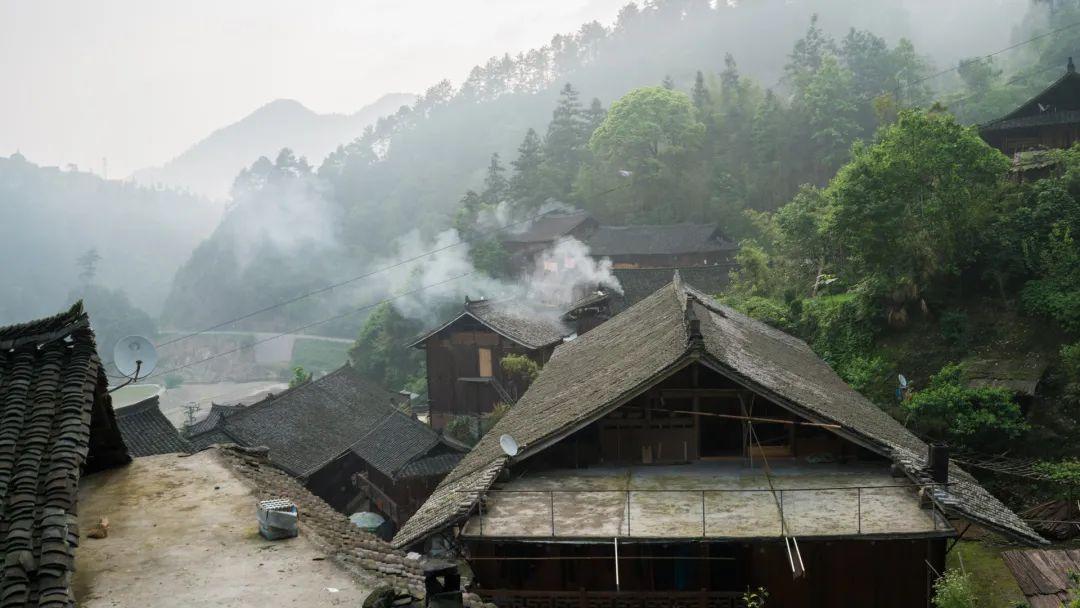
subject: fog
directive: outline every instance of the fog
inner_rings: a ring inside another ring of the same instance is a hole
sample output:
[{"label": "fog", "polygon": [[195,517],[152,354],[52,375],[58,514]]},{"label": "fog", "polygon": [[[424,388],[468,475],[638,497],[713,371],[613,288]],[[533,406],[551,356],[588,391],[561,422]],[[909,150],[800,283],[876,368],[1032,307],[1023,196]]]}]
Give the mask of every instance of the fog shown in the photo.
[{"label": "fog", "polygon": [[[934,71],[1005,48],[1053,22],[1029,0],[744,0],[726,3],[703,19],[665,20],[669,6],[681,15],[703,6],[691,0],[647,3],[653,15],[641,32],[618,20],[623,0],[480,2],[286,2],[174,3],[125,0],[99,5],[46,2],[0,4],[0,78],[11,85],[0,99],[0,159],[21,150],[0,182],[8,260],[35,246],[44,253],[0,270],[9,290],[0,314],[7,321],[55,312],[78,281],[77,256],[95,246],[103,256],[96,279],[107,288],[122,289],[140,307],[167,326],[184,329],[216,323],[455,242],[461,236],[450,227],[464,190],[480,187],[486,158],[498,151],[508,166],[527,127],[544,133],[560,87],[567,80],[607,106],[634,87],[657,84],[669,74],[677,88],[688,90],[698,69],[715,79],[728,52],[759,86],[784,91],[783,70],[793,46],[816,13],[825,32],[840,38],[853,26],[879,35],[892,44],[906,37]],[[259,329],[275,330],[467,272],[470,277],[395,304],[408,317],[430,322],[439,304],[474,297],[503,298],[533,293],[564,304],[582,285],[604,283],[617,290],[608,266],[594,264],[580,243],[566,242],[539,257],[540,266],[519,277],[496,279],[475,272],[466,247],[455,247],[321,298],[307,309],[260,320]],[[372,134],[353,141],[375,114],[345,128],[330,159],[310,158],[307,173],[235,190],[226,208],[207,202],[200,174],[172,182],[182,193],[99,180],[86,172],[117,178],[183,155],[188,167],[214,166],[215,195],[234,172],[217,165],[250,166],[252,150],[285,140],[305,140],[300,117],[318,126],[319,156],[331,148],[337,122],[319,122],[313,112],[350,115],[376,99],[387,100],[378,113],[402,102],[407,108],[377,122]],[[477,228],[510,227],[516,212],[506,204],[481,210]],[[1008,72],[1034,61],[1031,46],[997,54],[995,64]],[[552,279],[542,263],[574,259],[576,275]],[[952,72],[930,80],[937,94],[959,85]],[[557,34],[575,34],[575,42],[603,38],[603,44],[582,51]],[[518,63],[505,75],[497,67],[512,59]],[[350,336],[356,326],[341,326],[334,332]]]}]

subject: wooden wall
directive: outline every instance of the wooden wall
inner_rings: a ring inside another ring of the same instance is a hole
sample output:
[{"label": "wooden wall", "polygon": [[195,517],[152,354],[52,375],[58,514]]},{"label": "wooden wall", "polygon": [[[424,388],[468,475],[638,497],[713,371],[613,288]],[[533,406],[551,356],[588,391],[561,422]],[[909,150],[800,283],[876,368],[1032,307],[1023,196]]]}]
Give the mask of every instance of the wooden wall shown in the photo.
[{"label": "wooden wall", "polygon": [[[755,543],[620,543],[620,588],[622,592],[671,591],[672,606],[681,604],[678,593],[704,590],[740,592],[764,586],[769,592],[768,606],[809,608],[844,607],[908,608],[929,606],[930,591],[934,576],[929,564],[940,573],[944,567],[945,539],[920,539],[916,540],[892,540],[804,541],[799,543],[807,571],[799,580],[793,577],[783,541]],[[478,590],[565,591],[615,592],[614,544],[602,545],[472,542],[467,547]],[[513,555],[514,560],[497,559]]]},{"label": "wooden wall", "polygon": [[467,317],[429,338],[425,344],[431,425],[436,429],[442,429],[453,416],[467,415],[474,416],[489,413],[501,399],[496,391],[487,383],[461,380],[481,377],[481,348],[490,351],[492,377],[509,390],[522,394],[528,386],[518,386],[519,380],[506,377],[499,363],[504,356],[511,354],[526,355],[540,363],[546,362],[553,349],[531,350],[496,333]]}]

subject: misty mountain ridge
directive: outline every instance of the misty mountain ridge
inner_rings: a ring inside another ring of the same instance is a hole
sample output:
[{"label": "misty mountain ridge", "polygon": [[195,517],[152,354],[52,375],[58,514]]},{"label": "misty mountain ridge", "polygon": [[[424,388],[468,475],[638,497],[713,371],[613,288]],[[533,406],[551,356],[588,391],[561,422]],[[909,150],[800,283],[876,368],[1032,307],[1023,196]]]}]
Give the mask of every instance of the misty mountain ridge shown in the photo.
[{"label": "misty mountain ridge", "polygon": [[403,93],[389,93],[352,114],[319,114],[293,99],[278,99],[264,105],[239,121],[218,129],[163,166],[141,169],[132,174],[131,179],[142,184],[185,188],[193,192],[216,199],[227,199],[235,176],[259,156],[273,157],[282,148],[287,147],[316,164],[340,145],[352,141],[379,118],[393,113],[402,106],[411,104],[415,99],[414,95]]}]

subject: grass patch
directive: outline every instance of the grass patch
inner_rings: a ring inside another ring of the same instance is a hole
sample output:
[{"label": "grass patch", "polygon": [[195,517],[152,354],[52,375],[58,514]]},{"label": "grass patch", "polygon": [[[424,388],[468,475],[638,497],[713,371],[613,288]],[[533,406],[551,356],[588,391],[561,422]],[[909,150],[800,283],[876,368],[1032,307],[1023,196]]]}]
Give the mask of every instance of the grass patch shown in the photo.
[{"label": "grass patch", "polygon": [[347,354],[352,343],[303,338],[297,338],[293,346],[292,357],[289,367],[291,369],[297,366],[303,367],[305,371],[314,373],[316,378],[340,367],[347,361]]},{"label": "grass patch", "polygon": [[1012,608],[1025,602],[1025,598],[1000,556],[1002,552],[1011,548],[973,540],[962,540],[948,553],[946,562],[948,568],[960,568],[962,562],[964,570],[971,575],[973,580],[977,582],[976,591],[977,605],[981,608]]}]

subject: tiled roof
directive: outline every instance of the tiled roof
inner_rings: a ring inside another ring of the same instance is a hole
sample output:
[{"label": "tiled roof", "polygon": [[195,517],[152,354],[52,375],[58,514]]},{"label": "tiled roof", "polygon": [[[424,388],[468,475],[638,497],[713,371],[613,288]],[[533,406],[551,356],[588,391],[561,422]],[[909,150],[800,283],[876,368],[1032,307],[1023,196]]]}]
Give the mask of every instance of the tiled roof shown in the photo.
[{"label": "tiled roof", "polygon": [[[271,461],[298,477],[307,476],[366,437],[369,432],[393,414],[401,397],[371,382],[347,365],[319,379],[306,383],[247,407],[225,418],[224,430],[242,445],[268,447]],[[398,449],[410,447],[398,445]]]},{"label": "tiled roof", "polygon": [[155,395],[138,403],[116,410],[116,418],[122,435],[131,455],[135,457],[140,457],[171,453],[188,453],[192,451],[191,446],[159,409],[159,398]]},{"label": "tiled roof", "polygon": [[398,478],[428,477],[445,475],[451,471],[463,457],[462,453],[455,451],[446,452],[422,457],[407,464],[398,471]]},{"label": "tiled roof", "polygon": [[[810,420],[840,425],[843,433],[893,460],[915,478],[924,479],[928,445],[850,387],[802,341],[720,304],[708,295],[684,284],[677,273],[674,281],[582,337],[560,346],[525,394],[445,479],[422,507],[400,530],[394,541],[399,547],[408,545],[451,524],[466,513],[507,462],[497,439],[503,434],[511,434],[521,447],[520,459],[539,450],[585,424],[598,419],[663,376],[700,357],[748,389],[765,395]],[[949,511],[1011,537],[1034,545],[1046,542],[960,468],[953,465],[948,490],[935,490],[935,498]],[[688,318],[698,318],[702,336],[700,345],[690,337]]]},{"label": "tiled roof", "polygon": [[623,291],[621,294],[612,294],[612,312],[616,313],[634,305],[671,282],[672,275],[677,270],[684,281],[711,295],[719,294],[727,287],[732,266],[726,265],[712,265],[708,266],[673,268],[652,268],[616,269],[612,272],[619,281]]},{"label": "tiled roof", "polygon": [[586,211],[574,211],[572,212],[550,212],[535,219],[522,230],[516,232],[510,231],[500,237],[504,243],[516,243],[520,244],[543,243],[553,241],[570,233],[584,223],[593,219]]},{"label": "tiled roof", "polygon": [[540,310],[517,299],[498,300],[488,300],[466,301],[463,311],[451,320],[422,335],[413,341],[411,345],[415,347],[420,345],[429,338],[465,318],[471,318],[499,334],[532,350],[536,350],[559,343],[573,331],[559,320],[559,311],[554,310],[548,311]]},{"label": "tiled roof", "polygon": [[703,253],[734,249],[736,245],[722,238],[717,224],[702,224],[685,223],[681,224],[613,226],[600,226],[586,241],[592,256],[669,255]]},{"label": "tiled roof", "polygon": [[220,425],[222,419],[242,409],[244,406],[223,405],[212,403],[209,413],[202,419],[191,426],[188,431],[189,437],[195,437],[217,429]]},{"label": "tiled roof", "polygon": [[270,460],[297,477],[307,477],[347,451],[352,451],[389,479],[396,479],[407,465],[424,458],[440,447],[453,452],[429,426],[403,413],[399,408],[402,395],[385,391],[346,366],[324,377],[247,407],[214,405],[206,418],[193,426],[188,438],[195,449],[204,449],[212,445],[234,443],[249,447],[268,446]]},{"label": "tiled roof", "polygon": [[429,426],[401,412],[395,411],[388,414],[383,422],[370,432],[361,437],[351,448],[354,453],[387,477],[393,479],[397,477],[400,470],[413,461],[424,456],[441,443],[439,437]]},{"label": "tiled roof", "polygon": [[113,413],[104,370],[96,352],[94,336],[80,302],[64,313],[34,322],[0,328],[0,539],[0,606],[7,608],[38,606],[54,608],[74,606],[69,580],[79,539],[77,516],[77,492],[80,475],[130,461]]},{"label": "tiled roof", "polygon": [[223,427],[204,432],[196,436],[189,436],[188,439],[193,451],[198,451],[203,450],[215,445],[223,444],[243,444],[229,434]]},{"label": "tiled roof", "polygon": [[[1049,85],[1043,90],[1005,116],[982,125],[979,130],[985,132],[1014,128],[1067,123],[1080,121],[1080,113],[1076,106],[1075,94],[1080,86],[1080,77],[1070,65],[1065,74]],[[1064,102],[1073,106],[1061,108],[1059,102]]]}]

